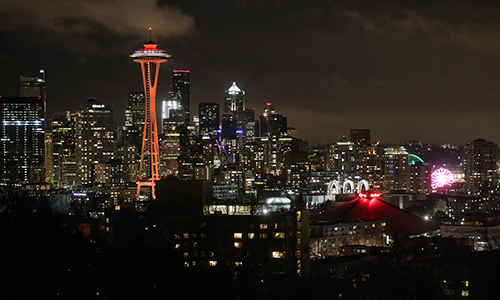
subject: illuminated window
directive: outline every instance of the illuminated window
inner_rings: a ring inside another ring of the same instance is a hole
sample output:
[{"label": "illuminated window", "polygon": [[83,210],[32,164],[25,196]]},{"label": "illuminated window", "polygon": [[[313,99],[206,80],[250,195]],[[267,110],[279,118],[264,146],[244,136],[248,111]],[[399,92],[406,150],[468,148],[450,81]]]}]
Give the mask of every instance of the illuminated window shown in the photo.
[{"label": "illuminated window", "polygon": [[241,239],[242,237],[242,233],[234,233],[234,238],[237,239]]},{"label": "illuminated window", "polygon": [[201,233],[201,238],[206,238],[206,234],[205,233]]},{"label": "illuminated window", "polygon": [[262,225],[261,223],[259,227],[261,228],[259,229],[267,229],[268,227],[268,225],[264,223]]},{"label": "illuminated window", "polygon": [[184,267],[189,267],[189,262],[184,262]]},{"label": "illuminated window", "polygon": [[106,232],[109,232],[109,227],[106,227]]},{"label": "illuminated window", "polygon": [[106,223],[109,223],[109,218],[106,218]]},{"label": "illuminated window", "polygon": [[189,233],[184,233],[183,236],[184,239],[189,239]]},{"label": "illuminated window", "polygon": [[237,267],[242,266],[242,262],[235,262],[235,267]]},{"label": "illuminated window", "polygon": [[255,233],[248,233],[248,239],[254,239],[255,235]]},{"label": "illuminated window", "polygon": [[462,290],[462,297],[468,297],[469,295],[469,291],[467,290]]},{"label": "illuminated window", "polygon": [[188,252],[184,252],[183,257],[186,258],[190,255],[189,254]]},{"label": "illuminated window", "polygon": [[178,234],[176,234],[174,235],[175,239],[180,239],[180,235]]},{"label": "illuminated window", "polygon": [[209,266],[211,267],[215,267],[217,265],[217,261],[209,261]]},{"label": "illuminated window", "polygon": [[260,236],[261,239],[267,239],[267,233],[261,233]]},{"label": "illuminated window", "polygon": [[277,239],[284,239],[285,236],[283,232],[275,232],[274,234],[274,238]]},{"label": "illuminated window", "polygon": [[272,254],[272,258],[283,258],[284,256],[284,252],[280,251],[273,251]]},{"label": "illuminated window", "polygon": [[242,243],[240,242],[234,242],[234,247],[237,248],[241,248],[242,247]]},{"label": "illuminated window", "polygon": [[194,266],[196,266],[196,261],[192,261],[191,265]]},{"label": "illuminated window", "polygon": [[180,244],[175,244],[175,249],[179,249],[180,248]]}]

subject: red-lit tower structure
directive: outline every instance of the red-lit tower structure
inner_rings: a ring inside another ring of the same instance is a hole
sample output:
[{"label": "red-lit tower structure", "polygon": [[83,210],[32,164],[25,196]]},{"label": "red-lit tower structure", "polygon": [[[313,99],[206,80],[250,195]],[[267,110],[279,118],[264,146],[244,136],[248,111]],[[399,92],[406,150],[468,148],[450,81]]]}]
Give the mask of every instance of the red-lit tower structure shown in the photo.
[{"label": "red-lit tower structure", "polygon": [[151,26],[149,29],[150,37],[150,41],[144,44],[142,49],[135,51],[131,56],[135,62],[140,63],[142,72],[145,96],[145,118],[143,135],[141,156],[139,172],[139,178],[137,182],[137,189],[136,200],[144,200],[141,196],[141,187],[148,187],[148,196],[155,200],[155,181],[160,180],[159,159],[159,153],[158,134],[156,116],[156,91],[158,78],[159,74],[160,64],[167,61],[170,56],[165,50],[157,49],[157,44],[151,41]]}]

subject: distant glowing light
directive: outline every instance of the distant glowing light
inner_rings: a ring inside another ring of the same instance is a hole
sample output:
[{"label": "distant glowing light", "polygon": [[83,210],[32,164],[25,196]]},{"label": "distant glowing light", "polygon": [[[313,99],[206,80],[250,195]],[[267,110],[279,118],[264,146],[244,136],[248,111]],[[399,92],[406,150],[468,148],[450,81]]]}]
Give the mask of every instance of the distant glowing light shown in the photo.
[{"label": "distant glowing light", "polygon": [[431,178],[431,185],[432,189],[443,188],[452,185],[454,181],[452,173],[448,170],[443,168],[439,168],[432,173]]}]

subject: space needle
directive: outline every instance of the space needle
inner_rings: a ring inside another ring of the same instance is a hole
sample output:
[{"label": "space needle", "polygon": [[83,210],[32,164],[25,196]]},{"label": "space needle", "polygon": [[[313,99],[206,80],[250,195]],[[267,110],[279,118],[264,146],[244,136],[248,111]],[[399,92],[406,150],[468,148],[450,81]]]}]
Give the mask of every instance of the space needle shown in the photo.
[{"label": "space needle", "polygon": [[137,183],[136,201],[141,201],[156,198],[155,189],[155,181],[160,180],[160,174],[158,134],[156,115],[156,91],[158,78],[159,74],[160,64],[167,61],[167,57],[172,57],[165,50],[157,49],[157,44],[151,41],[151,27],[149,27],[150,40],[144,44],[142,49],[136,50],[130,57],[134,58],[134,62],[140,63],[142,72],[145,96],[145,115],[140,164],[139,171],[139,177]]}]

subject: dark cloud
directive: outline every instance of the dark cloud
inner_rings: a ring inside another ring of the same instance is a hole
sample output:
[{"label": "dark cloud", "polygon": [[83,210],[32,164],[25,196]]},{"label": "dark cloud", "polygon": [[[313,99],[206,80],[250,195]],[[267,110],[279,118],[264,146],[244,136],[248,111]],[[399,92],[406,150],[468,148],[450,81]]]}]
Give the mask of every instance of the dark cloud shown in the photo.
[{"label": "dark cloud", "polygon": [[173,57],[161,68],[158,97],[164,97],[171,81],[170,69],[183,67],[191,69],[192,111],[196,114],[198,102],[224,102],[224,92],[234,80],[246,91],[247,106],[261,113],[266,102],[272,102],[288,119],[289,125],[299,129],[301,137],[313,144],[336,141],[352,128],[371,128],[374,140],[401,143],[411,138],[432,142],[462,143],[480,136],[500,143],[500,135],[494,121],[500,112],[499,98],[500,92],[500,20],[497,15],[500,5],[497,1],[396,1],[362,1],[260,1],[232,0],[210,1],[193,0],[143,1],[32,1],[22,0],[0,4],[0,37],[5,43],[17,47],[3,47],[1,54],[4,65],[0,74],[1,94],[15,86],[18,74],[28,75],[41,67],[47,68],[50,101],[49,108],[74,109],[89,96],[96,96],[104,102],[116,104],[116,119],[122,118],[127,91],[141,88],[140,70],[128,56],[146,40],[148,26],[153,26],[154,40]]},{"label": "dark cloud", "polygon": [[0,24],[0,30],[21,30],[41,33],[44,39],[50,39],[57,46],[61,46],[75,53],[94,54],[104,54],[121,53],[116,49],[121,48],[123,44],[114,45],[113,48],[104,48],[101,40],[111,38],[115,42],[120,39],[129,39],[143,41],[147,38],[147,30],[150,25],[154,28],[154,34],[156,38],[184,35],[193,30],[194,24],[193,18],[184,14],[180,9],[166,6],[158,6],[156,0],[142,0],[138,2],[134,0],[105,0],[101,1],[83,0],[79,1],[47,0],[42,1],[32,0],[0,1],[0,16],[3,20]]}]

